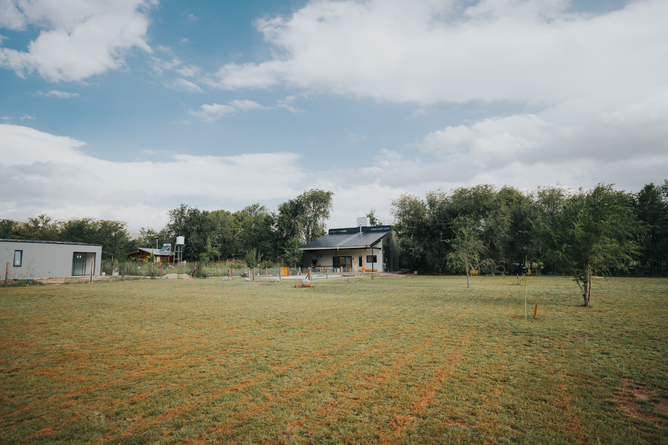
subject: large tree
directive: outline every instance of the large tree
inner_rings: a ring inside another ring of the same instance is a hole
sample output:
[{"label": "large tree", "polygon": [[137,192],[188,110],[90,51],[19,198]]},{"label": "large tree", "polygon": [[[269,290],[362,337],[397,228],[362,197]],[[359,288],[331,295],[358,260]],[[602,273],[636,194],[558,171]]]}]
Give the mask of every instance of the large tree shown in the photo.
[{"label": "large tree", "polygon": [[608,274],[612,269],[625,270],[639,249],[636,240],[642,230],[633,211],[631,197],[624,192],[612,190],[612,186],[600,184],[587,192],[582,190],[566,199],[560,211],[543,220],[541,235],[547,254],[558,267],[573,276],[581,290],[585,308],[591,306],[592,276]]},{"label": "large tree", "polygon": [[429,226],[427,218],[428,209],[426,203],[421,199],[415,196],[404,194],[397,199],[392,201],[392,208],[391,212],[395,219],[395,223],[393,227],[397,234],[400,248],[402,261],[413,270],[424,269],[427,265],[427,252],[429,249]]},{"label": "large tree", "polygon": [[206,251],[206,248],[210,231],[210,222],[208,218],[208,212],[189,206],[185,204],[181,204],[179,208],[171,210],[168,213],[170,220],[167,227],[173,239],[182,235],[185,239],[185,244],[183,248],[183,259],[189,261],[198,261],[201,253]]},{"label": "large tree", "polygon": [[640,261],[642,272],[653,275],[665,272],[663,265],[668,263],[668,180],[661,186],[657,186],[652,183],[645,185],[642,190],[635,195],[634,204],[638,219],[643,222],[646,228],[646,232],[642,234],[638,240],[643,249]]},{"label": "large tree", "polygon": [[316,189],[312,189],[304,192],[296,198],[301,203],[301,212],[300,223],[303,227],[307,243],[324,235],[325,231],[324,223],[329,218],[332,206],[332,200],[333,192]]}]

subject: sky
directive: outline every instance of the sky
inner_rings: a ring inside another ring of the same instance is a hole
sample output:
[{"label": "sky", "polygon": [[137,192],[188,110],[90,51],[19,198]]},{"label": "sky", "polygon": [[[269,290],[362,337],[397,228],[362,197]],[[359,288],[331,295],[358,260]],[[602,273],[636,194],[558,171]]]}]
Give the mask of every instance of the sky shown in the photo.
[{"label": "sky", "polygon": [[22,221],[43,213],[57,220],[86,217],[125,221],[129,230],[161,229],[168,221],[167,212],[183,203],[204,210],[239,210],[258,201],[274,212],[278,205],[313,187],[334,192],[329,228],[350,226],[372,209],[383,222],[392,223],[391,203],[404,193],[422,197],[428,192],[482,184],[507,185],[526,191],[549,185],[588,189],[602,182],[631,192],[668,179],[668,4],[665,0],[381,0],[262,1],[88,0],[0,0],[0,217]]}]

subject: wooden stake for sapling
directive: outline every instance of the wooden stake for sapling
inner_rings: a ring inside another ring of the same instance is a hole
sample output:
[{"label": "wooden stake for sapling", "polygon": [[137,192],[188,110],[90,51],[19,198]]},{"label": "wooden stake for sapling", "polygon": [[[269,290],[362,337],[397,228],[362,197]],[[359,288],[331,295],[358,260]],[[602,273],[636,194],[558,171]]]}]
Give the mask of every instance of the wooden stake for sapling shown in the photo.
[{"label": "wooden stake for sapling", "polygon": [[538,305],[536,304],[535,306],[534,319],[538,318],[537,317],[537,309]]},{"label": "wooden stake for sapling", "polygon": [[309,266],[308,271],[308,280],[311,281],[311,269]]},{"label": "wooden stake for sapling", "polygon": [[9,266],[9,262],[7,262],[6,265],[6,271],[4,283],[6,285],[8,284],[8,280]]}]

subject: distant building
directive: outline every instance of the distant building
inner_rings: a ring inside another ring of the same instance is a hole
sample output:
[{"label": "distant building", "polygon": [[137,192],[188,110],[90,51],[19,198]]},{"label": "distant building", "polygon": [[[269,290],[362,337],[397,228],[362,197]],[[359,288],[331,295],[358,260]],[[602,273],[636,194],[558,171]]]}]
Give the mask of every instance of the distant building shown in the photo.
[{"label": "distant building", "polygon": [[396,235],[391,226],[387,225],[379,226],[369,226],[368,218],[358,218],[358,227],[331,229],[326,235],[299,248],[304,252],[303,267],[330,267],[350,269],[380,272],[390,272],[397,271],[399,263],[398,254],[398,245]]},{"label": "distant building", "polygon": [[31,240],[0,239],[0,276],[4,279],[7,269],[9,279],[56,278],[78,276],[89,276],[92,270],[94,276],[100,276],[100,269],[102,246],[91,244],[70,242]]},{"label": "distant building", "polygon": [[155,262],[164,262],[173,263],[175,253],[171,251],[171,244],[163,244],[162,248],[159,249],[155,248],[139,248],[137,252],[134,252],[127,255],[126,259],[129,260],[135,258],[142,261],[149,257],[153,253]]}]

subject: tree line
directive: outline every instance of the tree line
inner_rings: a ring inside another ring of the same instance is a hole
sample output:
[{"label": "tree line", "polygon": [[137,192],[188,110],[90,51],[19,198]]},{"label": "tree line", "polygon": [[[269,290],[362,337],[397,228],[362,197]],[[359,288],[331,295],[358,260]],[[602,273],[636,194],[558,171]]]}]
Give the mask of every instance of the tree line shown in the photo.
[{"label": "tree line", "polygon": [[661,185],[647,184],[637,193],[614,190],[612,186],[601,184],[590,190],[571,191],[558,186],[542,187],[533,192],[524,193],[508,186],[499,188],[489,185],[460,188],[447,193],[442,191],[428,192],[424,198],[404,194],[391,204],[400,246],[402,267],[429,272],[464,271],[468,274],[475,269],[482,273],[511,272],[513,265],[522,263],[534,268],[534,272],[568,273],[574,276],[581,287],[586,306],[591,292],[591,277],[595,274],[628,272],[640,275],[668,274],[668,180]]},{"label": "tree line", "polygon": [[138,247],[159,247],[169,242],[174,250],[176,236],[185,236],[183,259],[190,262],[196,261],[207,262],[215,260],[242,259],[256,264],[263,260],[294,265],[301,263],[302,255],[300,246],[325,234],[325,222],[330,216],[333,192],[313,189],[304,192],[297,197],[280,204],[275,212],[270,212],[265,206],[258,203],[250,205],[239,211],[231,212],[224,210],[206,211],[184,204],[168,212],[169,221],[165,227],[159,230],[141,227],[139,239],[132,239],[124,222],[100,220],[86,218],[55,221],[45,214],[29,218],[25,223],[11,220],[0,220],[0,238],[63,241],[102,244],[102,260],[124,259],[130,252],[136,252]]}]

